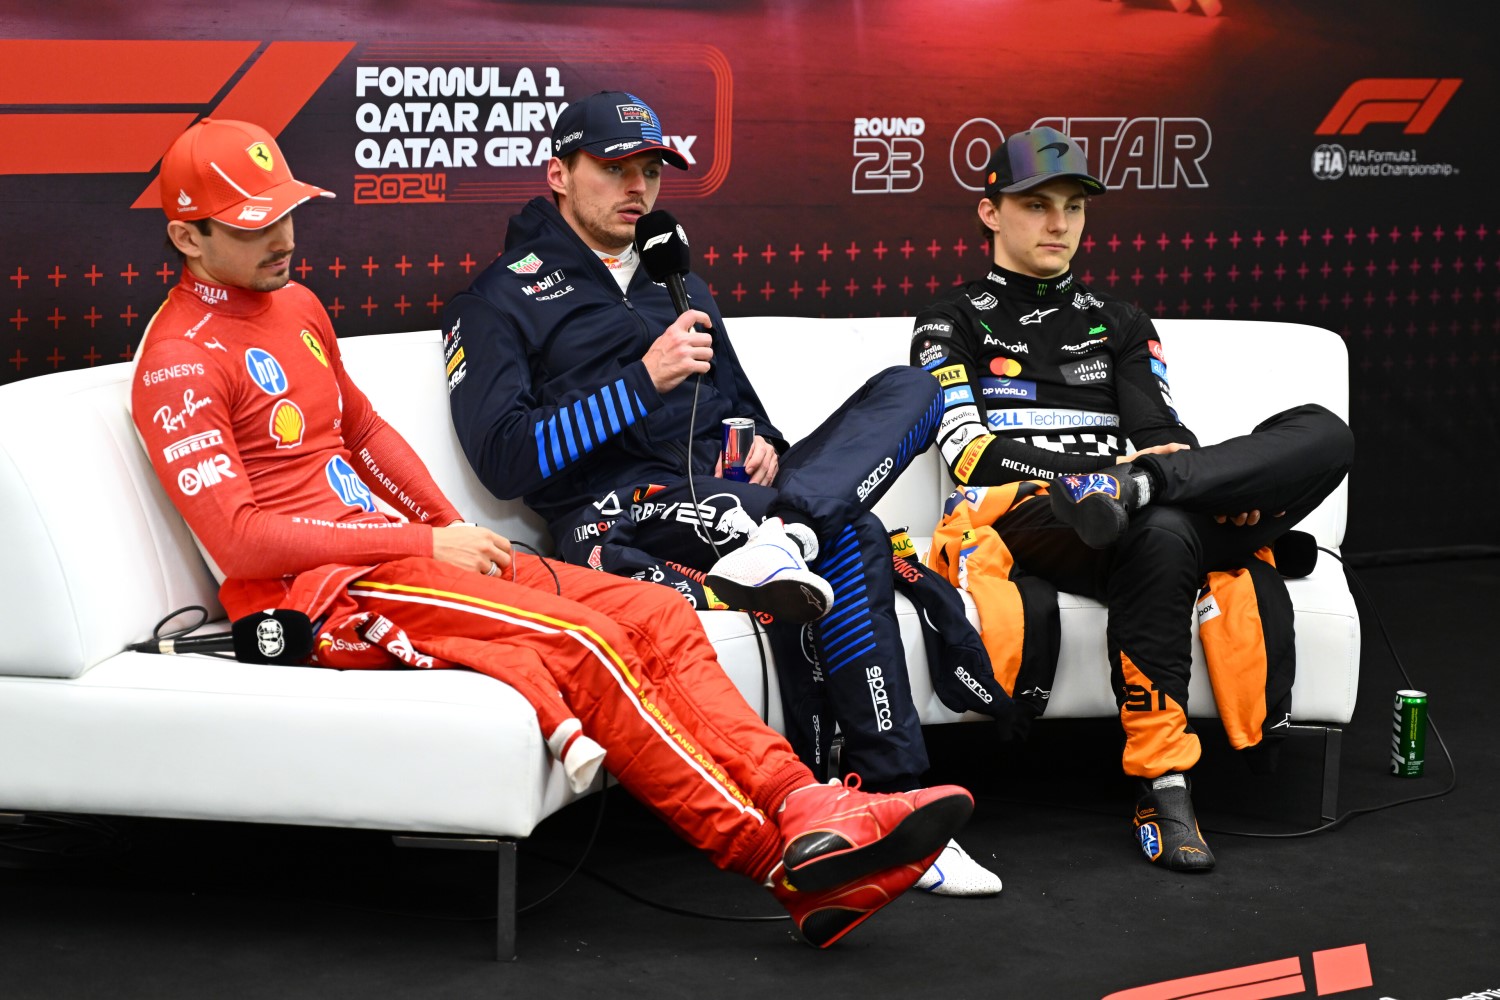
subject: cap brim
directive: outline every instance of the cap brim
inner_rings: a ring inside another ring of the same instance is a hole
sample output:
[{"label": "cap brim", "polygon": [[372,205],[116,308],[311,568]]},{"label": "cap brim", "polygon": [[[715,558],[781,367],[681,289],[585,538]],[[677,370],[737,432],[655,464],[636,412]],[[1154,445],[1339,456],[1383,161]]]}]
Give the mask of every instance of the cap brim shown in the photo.
[{"label": "cap brim", "polygon": [[[584,144],[578,147],[596,159],[611,161],[651,152],[660,154],[664,162],[683,170],[688,170],[688,162],[680,153],[668,146],[644,140],[611,139]],[[630,148],[626,149],[619,148],[625,144],[630,144]]]},{"label": "cap brim", "polygon": [[293,179],[276,185],[260,194],[241,201],[209,217],[222,224],[232,228],[250,231],[262,229],[273,224],[305,202],[315,197],[335,197],[334,193],[310,184]]},{"label": "cap brim", "polygon": [[996,193],[1021,193],[1055,180],[1064,179],[1072,179],[1080,182],[1088,194],[1095,195],[1106,193],[1107,189],[1102,182],[1090,175],[1078,173],[1043,173],[1015,182],[1005,187],[997,189]]}]

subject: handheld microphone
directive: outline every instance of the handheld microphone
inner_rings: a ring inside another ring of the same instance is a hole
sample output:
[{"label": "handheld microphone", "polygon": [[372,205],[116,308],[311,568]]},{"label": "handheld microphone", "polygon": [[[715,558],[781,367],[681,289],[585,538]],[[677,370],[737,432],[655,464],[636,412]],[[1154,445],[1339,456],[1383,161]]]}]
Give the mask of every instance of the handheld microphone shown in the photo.
[{"label": "handheld microphone", "polygon": [[654,282],[664,284],[679,315],[691,308],[684,280],[690,269],[690,250],[684,230],[669,212],[658,210],[643,215],[636,222],[635,246],[648,276]]},{"label": "handheld microphone", "polygon": [[178,638],[155,639],[126,646],[130,651],[169,655],[204,653],[232,652],[236,660],[247,663],[283,665],[300,663],[312,653],[314,642],[314,629],[311,619],[305,614],[294,610],[274,609],[247,616],[231,622],[231,632]]}]

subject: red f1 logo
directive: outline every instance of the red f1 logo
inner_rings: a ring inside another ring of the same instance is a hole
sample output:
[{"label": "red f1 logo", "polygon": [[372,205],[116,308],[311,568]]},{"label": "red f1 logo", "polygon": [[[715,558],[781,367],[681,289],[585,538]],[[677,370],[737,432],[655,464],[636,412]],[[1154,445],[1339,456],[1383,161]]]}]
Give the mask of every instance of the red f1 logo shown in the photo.
[{"label": "red f1 logo", "polygon": [[1319,135],[1358,135],[1370,123],[1405,123],[1404,134],[1424,134],[1462,83],[1462,79],[1442,78],[1364,78],[1350,85],[1314,132]]},{"label": "red f1 logo", "polygon": [[[1242,1000],[1268,1000],[1279,997],[1308,995],[1300,957],[1288,958],[1133,988],[1110,994],[1103,1000],[1209,1000],[1215,998]],[[1373,986],[1366,945],[1358,945],[1313,952],[1312,960],[1315,995],[1320,996]]]}]

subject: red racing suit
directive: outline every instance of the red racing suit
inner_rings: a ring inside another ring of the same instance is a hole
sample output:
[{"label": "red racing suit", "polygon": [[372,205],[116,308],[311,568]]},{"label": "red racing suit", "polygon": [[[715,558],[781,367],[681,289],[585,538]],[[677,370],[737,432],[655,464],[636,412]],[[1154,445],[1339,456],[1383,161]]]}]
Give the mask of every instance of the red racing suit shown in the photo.
[{"label": "red racing suit", "polygon": [[[784,740],[761,722],[723,673],[694,613],[673,590],[555,564],[556,580],[539,559],[519,555],[503,577],[489,577],[433,560],[432,528],[461,519],[404,439],[382,419],[346,374],[328,316],[311,292],[294,283],[269,294],[221,286],[185,274],[149,325],[137,357],[131,397],[134,422],[158,477],[222,580],[220,599],[232,619],[269,607],[293,607],[326,621],[315,660],[329,666],[467,666],[513,683],[536,707],[550,745],[575,741],[569,719],[605,749],[605,767],[689,842],[707,851],[717,865],[763,880],[780,854],[780,834],[768,817],[789,791],[814,780]],[[376,496],[400,516],[381,511]]]}]

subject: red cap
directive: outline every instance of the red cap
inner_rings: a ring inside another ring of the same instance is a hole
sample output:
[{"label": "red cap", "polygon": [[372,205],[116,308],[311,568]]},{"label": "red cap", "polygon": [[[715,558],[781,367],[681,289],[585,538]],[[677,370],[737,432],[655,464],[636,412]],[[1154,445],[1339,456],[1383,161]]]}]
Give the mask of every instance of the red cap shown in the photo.
[{"label": "red cap", "polygon": [[211,218],[236,229],[257,230],[270,225],[313,196],[334,197],[333,193],[294,179],[273,137],[261,127],[244,121],[201,119],[175,140],[163,158],[160,175],[162,206],[169,219],[188,220]]}]

